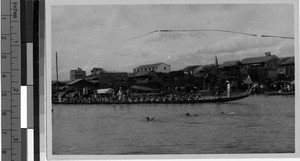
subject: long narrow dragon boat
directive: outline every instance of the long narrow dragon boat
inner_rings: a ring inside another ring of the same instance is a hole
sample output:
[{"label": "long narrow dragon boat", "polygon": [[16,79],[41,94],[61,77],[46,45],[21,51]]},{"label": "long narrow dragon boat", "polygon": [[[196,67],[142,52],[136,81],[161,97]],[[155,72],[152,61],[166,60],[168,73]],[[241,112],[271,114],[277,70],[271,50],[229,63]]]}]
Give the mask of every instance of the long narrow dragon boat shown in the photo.
[{"label": "long narrow dragon boat", "polygon": [[175,100],[169,101],[171,100],[163,101],[118,101],[100,102],[75,102],[77,103],[71,102],[64,102],[52,101],[53,104],[190,104],[209,103],[219,103],[233,101],[242,99],[247,97],[251,94],[250,93],[246,93],[246,94],[238,96],[230,97],[213,98],[205,99],[205,98],[197,100]]}]

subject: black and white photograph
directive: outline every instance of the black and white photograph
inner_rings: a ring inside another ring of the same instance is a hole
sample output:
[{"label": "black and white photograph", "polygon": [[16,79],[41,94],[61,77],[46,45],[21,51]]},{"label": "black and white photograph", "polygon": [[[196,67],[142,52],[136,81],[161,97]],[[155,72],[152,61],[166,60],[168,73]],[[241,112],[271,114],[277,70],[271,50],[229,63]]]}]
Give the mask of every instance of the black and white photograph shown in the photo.
[{"label": "black and white photograph", "polygon": [[229,154],[295,154],[295,93],[296,89],[295,62],[296,51],[295,24],[295,3],[218,3],[157,3],[77,5],[51,5],[51,71],[49,80],[51,80],[51,103],[49,117],[51,117],[51,141],[52,155],[124,155]]}]

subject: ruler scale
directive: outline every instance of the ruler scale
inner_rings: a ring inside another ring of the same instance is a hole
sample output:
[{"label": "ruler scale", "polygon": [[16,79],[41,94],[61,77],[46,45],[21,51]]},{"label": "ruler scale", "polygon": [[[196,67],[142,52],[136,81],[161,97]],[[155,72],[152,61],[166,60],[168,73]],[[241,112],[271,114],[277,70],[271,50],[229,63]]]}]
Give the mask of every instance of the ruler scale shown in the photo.
[{"label": "ruler scale", "polygon": [[1,91],[2,103],[1,107],[2,119],[2,156],[1,161],[21,161],[21,137],[20,116],[21,118],[20,109],[20,100],[21,78],[21,51],[20,28],[20,0],[2,0],[1,3],[1,69]]}]

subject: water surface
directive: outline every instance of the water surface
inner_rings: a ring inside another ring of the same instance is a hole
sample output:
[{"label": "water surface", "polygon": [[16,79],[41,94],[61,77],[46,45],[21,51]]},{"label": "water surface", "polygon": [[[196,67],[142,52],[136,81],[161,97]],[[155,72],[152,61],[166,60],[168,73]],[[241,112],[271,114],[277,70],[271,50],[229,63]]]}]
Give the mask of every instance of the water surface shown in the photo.
[{"label": "water surface", "polygon": [[[209,104],[155,104],[141,105],[137,104],[133,105],[53,105],[53,154],[57,155],[61,154],[66,155],[78,154],[79,155],[91,154],[95,155],[104,154],[206,154],[247,153],[293,153],[295,150],[295,96],[254,96],[232,102],[217,104],[213,103]],[[191,114],[198,114],[198,116],[190,117],[184,116],[187,112]],[[155,117],[155,120],[149,122],[144,119],[147,117]],[[236,115],[229,115],[232,111]],[[222,111],[226,115],[221,115]]]}]

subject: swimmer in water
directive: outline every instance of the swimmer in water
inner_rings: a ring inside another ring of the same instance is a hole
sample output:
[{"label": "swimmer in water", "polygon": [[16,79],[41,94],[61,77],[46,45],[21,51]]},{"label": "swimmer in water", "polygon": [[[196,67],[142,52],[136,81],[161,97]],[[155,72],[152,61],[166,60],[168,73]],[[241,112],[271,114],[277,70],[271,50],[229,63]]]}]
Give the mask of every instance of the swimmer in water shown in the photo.
[{"label": "swimmer in water", "polygon": [[147,117],[146,118],[145,117],[146,121],[152,121],[156,118],[155,117],[151,118]]},{"label": "swimmer in water", "polygon": [[221,112],[221,115],[225,115],[225,113],[223,112]]},{"label": "swimmer in water", "polygon": [[188,117],[193,116],[198,116],[198,114],[191,115],[188,113],[187,113],[184,115]]}]

